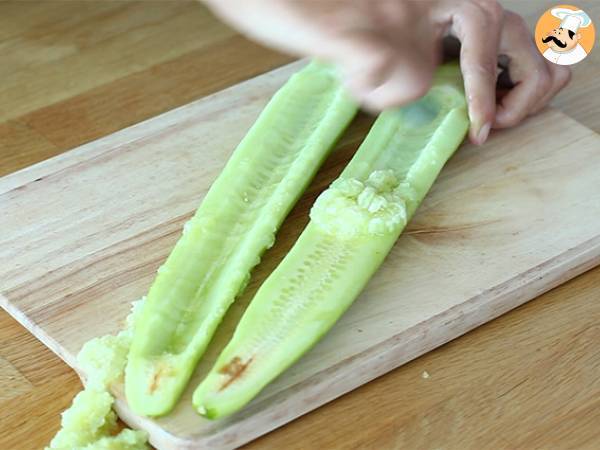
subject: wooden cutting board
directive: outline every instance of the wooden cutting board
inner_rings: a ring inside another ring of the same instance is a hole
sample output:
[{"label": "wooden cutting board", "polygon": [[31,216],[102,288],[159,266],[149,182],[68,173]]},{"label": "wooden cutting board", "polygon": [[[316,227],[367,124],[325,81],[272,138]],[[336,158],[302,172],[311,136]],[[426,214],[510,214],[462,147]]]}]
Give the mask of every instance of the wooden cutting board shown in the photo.
[{"label": "wooden cutting board", "polygon": [[[263,258],[246,293],[233,305],[178,407],[169,416],[156,420],[138,417],[129,410],[118,388],[118,413],[129,425],[150,431],[152,444],[161,449],[232,448],[255,438],[484,323],[600,263],[600,136],[557,111],[549,110],[514,129],[495,134],[482,149],[465,144],[450,161],[410,225],[363,294],[323,340],[241,412],[225,420],[210,422],[193,413],[190,394],[231,334],[236,322],[256,289],[291,246],[308,220],[308,211],[316,196],[336,177],[360,143],[373,120],[366,116],[358,116],[280,231],[277,243]],[[180,235],[182,224],[188,220],[231,153],[274,91],[303,63],[295,63],[86,145],[65,154],[0,179],[0,304],[76,370],[75,356],[84,342],[95,336],[118,331],[132,301],[144,295],[156,271]]]}]

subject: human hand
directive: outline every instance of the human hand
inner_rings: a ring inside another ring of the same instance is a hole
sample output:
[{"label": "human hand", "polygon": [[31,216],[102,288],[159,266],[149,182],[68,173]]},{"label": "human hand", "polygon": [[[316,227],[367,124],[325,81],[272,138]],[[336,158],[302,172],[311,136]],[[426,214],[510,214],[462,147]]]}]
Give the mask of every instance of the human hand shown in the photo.
[{"label": "human hand", "polygon": [[[461,42],[460,59],[471,121],[470,140],[478,145],[484,143],[491,128],[510,127],[543,108],[548,102],[570,79],[569,68],[550,63],[538,52],[525,22],[516,14],[505,10],[494,0],[327,0],[204,0],[217,14],[249,36],[275,48],[299,55],[315,57],[337,64],[341,68],[347,88],[369,109],[378,110],[403,104],[422,96],[429,88],[435,67],[442,59],[442,43],[445,36],[453,36]],[[503,55],[512,85],[510,90],[496,102],[498,55]]]}]

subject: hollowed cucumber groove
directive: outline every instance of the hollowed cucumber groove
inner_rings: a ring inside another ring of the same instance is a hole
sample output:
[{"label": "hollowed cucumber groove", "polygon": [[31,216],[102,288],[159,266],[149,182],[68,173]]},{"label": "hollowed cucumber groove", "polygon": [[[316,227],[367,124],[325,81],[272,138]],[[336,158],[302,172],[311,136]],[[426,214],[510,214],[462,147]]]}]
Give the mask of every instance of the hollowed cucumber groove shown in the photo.
[{"label": "hollowed cucumber groove", "polygon": [[126,369],[126,396],[133,410],[144,415],[160,415],[168,412],[175,404],[228,307],[247,283],[250,270],[259,262],[262,252],[272,244],[278,227],[303,191],[341,133],[356,113],[357,107],[344,91],[331,68],[317,63],[311,63],[292,78],[273,98],[235,151],[221,174],[213,184],[195,215],[184,228],[184,232],[151,287],[143,314],[135,331]]},{"label": "hollowed cucumber groove", "polygon": [[[444,66],[437,72],[434,86],[426,96],[410,105],[380,115],[354,157],[336,181],[320,195],[311,211],[311,220],[293,247],[259,289],[241,319],[229,343],[223,350],[211,371],[194,392],[193,401],[198,412],[210,418],[218,418],[237,411],[259,393],[261,389],[299,358],[325,334],[359,294],[391,249],[406,224],[422,200],[444,164],[460,144],[468,128],[466,106],[458,66]],[[242,364],[245,370],[232,373],[225,368]]]}]

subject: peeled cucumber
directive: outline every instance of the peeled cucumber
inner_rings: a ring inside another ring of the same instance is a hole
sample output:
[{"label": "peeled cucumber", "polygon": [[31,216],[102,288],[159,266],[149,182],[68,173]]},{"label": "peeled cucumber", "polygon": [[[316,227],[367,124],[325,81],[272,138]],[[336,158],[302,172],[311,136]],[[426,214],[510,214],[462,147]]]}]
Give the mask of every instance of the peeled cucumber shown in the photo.
[{"label": "peeled cucumber", "polygon": [[185,226],[182,235],[152,284],[142,316],[136,327],[126,369],[126,396],[130,406],[137,413],[147,415],[161,415],[170,411],[178,399],[219,323],[230,305],[248,282],[251,270],[259,261],[264,250],[273,244],[276,231],[285,217],[307,186],[340,135],[356,113],[358,107],[341,86],[333,68],[313,62],[292,77],[273,97],[233,154],[222,172],[213,184],[193,218]]},{"label": "peeled cucumber", "polygon": [[240,409],[319,340],[356,298],[387,255],[448,159],[462,142],[469,125],[458,66],[448,65],[438,69],[432,89],[420,100],[401,108],[384,112],[380,115],[354,157],[337,180],[317,199],[310,213],[311,220],[291,250],[259,289],[239,323],[232,338],[207,376],[196,389],[192,400],[198,412],[211,419],[223,417]]}]

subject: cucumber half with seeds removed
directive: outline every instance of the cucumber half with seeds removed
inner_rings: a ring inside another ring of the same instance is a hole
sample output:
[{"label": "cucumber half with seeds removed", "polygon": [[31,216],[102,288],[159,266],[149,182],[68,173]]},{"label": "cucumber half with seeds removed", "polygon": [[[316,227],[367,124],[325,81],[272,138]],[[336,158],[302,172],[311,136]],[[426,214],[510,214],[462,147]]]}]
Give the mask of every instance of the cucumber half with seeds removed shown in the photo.
[{"label": "cucumber half with seeds removed", "polygon": [[457,66],[443,66],[438,70],[433,87],[422,99],[402,108],[382,113],[354,157],[338,179],[318,198],[310,213],[311,220],[292,249],[259,289],[239,323],[231,340],[222,352],[211,371],[194,393],[193,402],[198,412],[210,418],[218,418],[232,413],[244,406],[266,385],[294,362],[322,337],[356,298],[383,261],[447,160],[461,143],[469,126],[460,73]]},{"label": "cucumber half with seeds removed", "polygon": [[277,92],[231,157],[223,171],[214,183],[194,216],[186,225],[182,236],[161,268],[149,291],[142,315],[136,326],[127,364],[125,386],[128,403],[135,412],[146,415],[161,415],[170,411],[175,404],[227,309],[248,281],[251,269],[259,262],[261,253],[273,244],[275,233],[283,220],[304,190],[336,141],[356,113],[357,107],[341,86],[333,68],[314,62],[296,74]]}]

